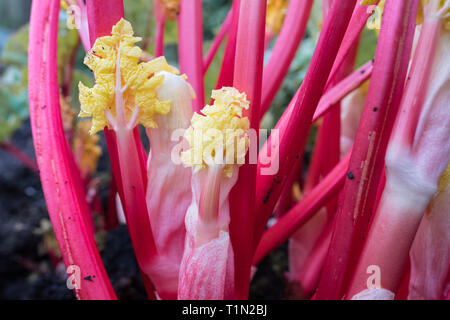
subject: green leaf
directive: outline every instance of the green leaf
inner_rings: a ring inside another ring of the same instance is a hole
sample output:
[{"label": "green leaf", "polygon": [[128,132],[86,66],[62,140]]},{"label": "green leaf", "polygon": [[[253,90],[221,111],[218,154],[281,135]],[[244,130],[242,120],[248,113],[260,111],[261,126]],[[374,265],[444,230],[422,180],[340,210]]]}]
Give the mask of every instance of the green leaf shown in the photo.
[{"label": "green leaf", "polygon": [[7,65],[14,65],[18,66],[23,67],[27,65],[28,48],[28,40],[29,26],[25,25],[22,27],[12,35],[10,37],[7,41],[3,49],[1,56],[1,62]]}]

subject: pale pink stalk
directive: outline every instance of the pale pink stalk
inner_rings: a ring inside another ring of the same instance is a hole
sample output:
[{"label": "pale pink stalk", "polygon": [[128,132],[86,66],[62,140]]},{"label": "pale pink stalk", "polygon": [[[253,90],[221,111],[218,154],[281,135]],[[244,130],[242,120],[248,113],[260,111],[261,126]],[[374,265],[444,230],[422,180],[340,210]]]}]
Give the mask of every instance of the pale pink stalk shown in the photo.
[{"label": "pale pink stalk", "polygon": [[[249,118],[251,131],[256,133],[259,128],[262,84],[262,73],[264,57],[264,39],[267,1],[241,1],[239,13],[239,24],[237,34],[237,39],[233,86],[241,92],[245,92],[250,103],[249,109],[243,111],[243,116]],[[256,179],[256,166],[247,155],[246,162],[239,170],[239,178],[230,195],[231,218],[230,231],[235,253],[236,299],[247,299],[249,289],[251,261],[253,254],[253,243],[248,240],[253,238],[255,189]],[[249,141],[257,145],[250,147],[256,149],[258,145],[258,133]]]},{"label": "pale pink stalk", "polygon": [[215,37],[204,59],[203,65],[204,73],[205,74],[206,74],[216,54],[228,32],[231,26],[233,15],[233,10],[230,10],[221,27],[218,33]]},{"label": "pale pink stalk", "polygon": [[224,176],[221,166],[217,164],[192,175],[192,202],[186,214],[186,238],[184,254],[180,269],[178,299],[212,300],[235,299],[234,286],[235,279],[234,270],[234,254],[229,233],[230,211],[228,198],[230,192],[237,180],[239,171],[236,167],[231,178]]},{"label": "pale pink stalk", "polygon": [[193,102],[193,107],[195,112],[199,112],[204,106],[204,95],[203,66],[203,48],[202,9],[202,0],[180,0],[180,12],[178,18],[178,43],[179,61],[181,72],[187,75],[189,82],[192,86],[196,96]]},{"label": "pale pink stalk", "polygon": [[443,299],[450,293],[450,238],[448,230],[450,229],[450,189],[447,185],[446,189],[442,190],[432,201],[430,208],[423,217],[416,235],[410,252],[411,262],[411,278],[409,284],[409,292],[408,299],[417,299],[436,300]]},{"label": "pale pink stalk", "polygon": [[291,0],[289,4],[287,12],[283,26],[277,40],[270,58],[264,70],[263,78],[260,119],[261,119],[269,108],[287,73],[290,65],[294,58],[297,50],[303,38],[312,7],[313,0]]},{"label": "pale pink stalk", "polygon": [[386,156],[386,186],[371,227],[348,293],[349,298],[367,288],[366,282],[367,278],[366,270],[369,265],[378,265],[381,271],[381,287],[395,293],[401,280],[402,272],[410,248],[424,212],[437,188],[438,180],[450,161],[450,119],[448,111],[450,76],[450,69],[446,60],[450,37],[447,31],[439,38],[443,18],[436,14],[439,1],[432,1],[424,10],[433,12],[426,15],[408,79],[409,79],[402,102],[401,111],[392,136]]},{"label": "pale pink stalk", "polygon": [[70,277],[69,281],[73,286],[75,294],[78,299],[116,299],[115,295],[105,271],[91,231],[87,219],[90,214],[81,186],[79,178],[75,177],[74,160],[66,141],[62,125],[59,101],[59,93],[57,73],[57,45],[59,6],[59,1],[38,0],[32,2],[29,45],[29,82],[30,116],[36,155],[48,210],[63,259]]},{"label": "pale pink stalk", "polygon": [[192,196],[190,183],[192,170],[174,162],[179,155],[173,154],[173,150],[177,147],[178,141],[172,137],[176,130],[188,129],[192,115],[192,108],[190,86],[182,77],[166,72],[160,72],[164,77],[164,81],[157,89],[158,99],[162,101],[171,101],[170,112],[166,115],[155,115],[155,120],[158,124],[158,129],[147,129],[147,133],[151,147],[148,165],[148,181],[146,198],[147,206],[158,254],[152,263],[149,274],[161,299],[177,299],[179,270],[184,248],[185,236],[185,214],[191,202]]},{"label": "pale pink stalk", "polygon": [[[356,1],[345,1],[345,3],[334,2],[325,22],[324,28],[313,56],[304,81],[289,115],[289,119],[283,134],[280,134],[280,142],[278,147],[274,141],[275,147],[271,150],[280,160],[280,167],[276,175],[261,175],[262,166],[259,162],[257,180],[256,211],[258,215],[256,223],[255,247],[265,229],[266,224],[282,190],[287,176],[296,160],[303,151],[309,130],[310,124],[326,83],[327,79],[353,11]],[[271,136],[266,144],[271,145]]]}]

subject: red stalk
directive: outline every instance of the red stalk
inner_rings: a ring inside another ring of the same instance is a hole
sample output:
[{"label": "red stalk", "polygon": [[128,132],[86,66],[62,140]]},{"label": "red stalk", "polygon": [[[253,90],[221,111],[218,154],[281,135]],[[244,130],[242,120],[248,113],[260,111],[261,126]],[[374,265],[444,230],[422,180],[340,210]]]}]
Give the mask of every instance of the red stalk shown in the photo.
[{"label": "red stalk", "polygon": [[79,278],[79,282],[75,280],[74,293],[78,299],[117,299],[105,271],[87,220],[90,213],[79,183],[80,179],[75,177],[74,166],[74,161],[64,135],[62,124],[59,101],[59,92],[57,74],[57,45],[59,2],[41,0],[32,2],[30,29],[29,56],[29,80],[30,116],[37,161],[39,166],[41,179],[49,214],[65,265],[74,271],[73,277]]},{"label": "red stalk", "polygon": [[234,69],[236,50],[236,42],[239,19],[240,0],[233,0],[232,13],[232,19],[228,35],[223,59],[216,86],[216,89],[219,89],[225,86],[233,86]]},{"label": "red stalk", "polygon": [[33,171],[33,172],[38,173],[38,169],[35,161],[34,160],[11,143],[9,142],[2,142],[4,143],[0,143],[0,149],[1,149],[7,152],[13,156],[28,168]]},{"label": "red stalk", "polygon": [[193,111],[199,113],[204,106],[203,53],[202,8],[202,4],[201,0],[180,0],[180,13],[178,19],[178,44],[179,60],[181,72],[186,74],[189,82],[191,84],[196,96],[193,102]]},{"label": "red stalk", "polygon": [[335,220],[333,236],[328,256],[321,278],[317,295],[317,299],[339,299],[342,295],[346,283],[356,262],[362,246],[374,203],[384,163],[384,157],[388,140],[398,109],[403,90],[412,45],[418,1],[414,0],[406,1],[387,1],[376,54],[374,68],[368,94],[355,141],[349,168],[349,174],[353,178],[347,180],[344,188],[343,201]]},{"label": "red stalk", "polygon": [[[257,244],[265,228],[266,223],[277,201],[292,166],[301,153],[305,146],[312,118],[327,80],[350,18],[356,1],[347,1],[343,3],[335,1],[328,15],[316,49],[313,56],[304,81],[298,93],[292,108],[287,114],[289,119],[280,137],[279,149],[275,146],[273,151],[280,161],[280,167],[276,175],[261,175],[261,163],[258,164],[257,177],[257,192],[255,205],[259,216],[256,220],[256,236],[253,244]],[[271,145],[271,137],[269,137],[267,145]]]},{"label": "red stalk", "polygon": [[203,65],[204,73],[205,74],[206,74],[215,56],[230,28],[232,21],[233,13],[232,15],[233,10],[230,10],[220,29],[218,33],[215,37],[204,59]]},{"label": "red stalk", "polygon": [[264,70],[263,76],[262,97],[260,118],[262,118],[269,108],[287,73],[290,65],[303,38],[312,7],[313,0],[290,0],[286,17],[270,58]]},{"label": "red stalk", "polygon": [[[265,19],[266,15],[266,1],[244,1],[240,2],[239,20],[246,23],[239,23],[237,34],[237,40],[234,79],[233,84],[235,88],[241,92],[245,92],[250,103],[249,109],[244,111],[243,116],[249,117],[251,130],[259,130],[259,114],[260,110],[264,48]],[[231,218],[230,223],[230,233],[235,255],[235,285],[236,299],[247,299],[249,287],[251,261],[253,254],[253,247],[251,241],[254,221],[254,207],[256,175],[256,165],[248,162],[239,169],[239,178],[230,195]],[[258,137],[256,133],[255,143],[258,143]]]},{"label": "red stalk", "polygon": [[272,227],[266,230],[259,243],[253,258],[253,264],[256,264],[260,261],[273,250],[279,246],[285,241],[297,230],[305,223],[322,207],[332,198],[336,195],[343,185],[349,162],[350,153],[345,158],[341,160],[337,166],[313,189],[296,205],[288,212]]}]

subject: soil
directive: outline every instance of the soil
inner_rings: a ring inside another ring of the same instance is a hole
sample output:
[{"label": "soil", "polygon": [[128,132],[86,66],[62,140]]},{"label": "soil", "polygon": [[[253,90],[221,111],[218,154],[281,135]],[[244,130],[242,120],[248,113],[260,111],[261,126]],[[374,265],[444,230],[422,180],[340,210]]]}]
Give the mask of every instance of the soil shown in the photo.
[{"label": "soil", "polygon": [[[64,267],[62,263],[57,263],[52,259],[47,250],[43,250],[44,235],[41,231],[43,222],[48,221],[48,215],[38,175],[27,168],[6,152],[0,151],[0,299],[61,299],[66,300],[75,299],[72,291],[67,288]],[[134,255],[126,227],[122,225],[105,233],[103,238],[101,254],[106,270],[119,299],[146,299],[146,294]],[[260,263],[252,282],[250,290],[250,299],[280,299],[284,297],[285,283],[284,274],[287,268],[287,261],[286,244]],[[34,158],[33,147],[29,123],[25,122],[21,128],[13,135],[12,143],[27,154]],[[99,171],[105,173],[109,171],[107,156],[103,156],[100,162]],[[107,201],[107,188],[101,188],[100,196],[105,208]]]}]

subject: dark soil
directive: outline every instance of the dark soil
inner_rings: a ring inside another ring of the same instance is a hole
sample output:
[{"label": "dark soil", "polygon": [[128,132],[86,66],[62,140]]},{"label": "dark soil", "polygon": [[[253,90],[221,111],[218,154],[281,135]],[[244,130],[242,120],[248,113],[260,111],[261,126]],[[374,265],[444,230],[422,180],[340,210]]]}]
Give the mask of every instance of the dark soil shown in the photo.
[{"label": "dark soil", "polygon": [[[0,299],[75,299],[72,291],[67,288],[65,270],[62,263],[55,263],[48,254],[48,250],[43,249],[43,236],[41,223],[49,220],[38,175],[27,168],[5,151],[0,150]],[[120,226],[115,229],[107,232],[103,237],[101,254],[104,264],[113,286],[119,299],[146,299],[146,294],[134,255],[126,226]],[[283,299],[285,286],[284,273],[287,268],[286,248],[282,247],[260,263],[253,279],[250,292],[250,299]],[[12,140],[13,144],[30,156],[34,158],[34,153],[29,123],[25,122],[23,126],[16,132]],[[109,162],[105,151],[99,165],[99,172],[105,172],[109,171]],[[100,196],[105,207],[107,202],[107,187],[101,186]]]}]

